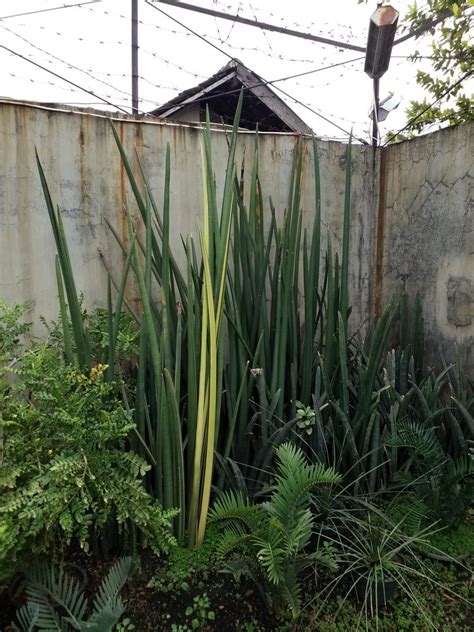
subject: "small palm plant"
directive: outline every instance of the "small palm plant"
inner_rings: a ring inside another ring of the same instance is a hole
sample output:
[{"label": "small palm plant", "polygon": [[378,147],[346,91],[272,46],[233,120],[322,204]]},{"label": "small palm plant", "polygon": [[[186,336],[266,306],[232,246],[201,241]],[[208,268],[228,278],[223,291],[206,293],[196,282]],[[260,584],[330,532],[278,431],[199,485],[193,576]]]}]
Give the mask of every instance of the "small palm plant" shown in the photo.
[{"label": "small palm plant", "polygon": [[315,551],[307,550],[315,525],[315,519],[310,509],[311,492],[318,486],[335,486],[342,482],[342,477],[332,468],[325,468],[319,464],[309,465],[301,450],[290,443],[286,443],[276,448],[277,464],[277,474],[274,482],[270,487],[269,501],[253,505],[243,495],[230,492],[224,493],[216,502],[209,516],[212,522],[223,522],[225,526],[217,549],[222,556],[230,557],[228,564],[233,573],[249,575],[261,590],[265,600],[274,611],[284,606],[289,606],[294,617],[298,615],[301,605],[301,578],[304,571],[322,566],[335,571],[337,566],[331,547],[324,547]]},{"label": "small palm plant", "polygon": [[100,585],[98,594],[94,600],[92,614],[88,613],[88,601],[78,583],[66,573],[62,567],[58,569],[48,565],[40,565],[28,572],[26,587],[27,602],[18,612],[19,627],[15,626],[14,629],[22,632],[55,630],[66,632],[74,630],[96,632],[109,632],[114,629],[125,609],[124,604],[119,594],[129,575],[132,561],[130,557],[124,557],[116,562]]},{"label": "small palm plant", "polygon": [[[407,523],[412,516],[420,515],[424,520],[433,521],[441,520],[445,525],[450,526],[460,522],[472,501],[474,486],[474,454],[472,450],[453,459],[443,451],[443,447],[436,435],[434,427],[411,420],[401,420],[396,431],[387,438],[386,445],[404,451],[398,459],[399,467],[394,477],[406,482],[411,494],[400,494],[392,504],[396,508],[398,504],[405,504],[404,510]],[[424,506],[424,513],[418,510]],[[420,519],[419,527],[424,522]]]}]

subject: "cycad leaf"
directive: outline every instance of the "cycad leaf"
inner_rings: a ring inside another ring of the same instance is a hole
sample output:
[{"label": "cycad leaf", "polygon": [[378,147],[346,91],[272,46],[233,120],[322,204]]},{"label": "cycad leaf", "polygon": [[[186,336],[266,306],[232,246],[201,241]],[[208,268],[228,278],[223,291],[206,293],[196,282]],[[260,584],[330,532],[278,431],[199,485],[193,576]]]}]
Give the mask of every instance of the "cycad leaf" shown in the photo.
[{"label": "cycad leaf", "polygon": [[[37,627],[41,630],[59,630],[63,631],[69,629],[68,623],[75,629],[79,629],[79,622],[83,617],[87,607],[87,600],[83,594],[78,583],[67,575],[61,567],[58,572],[54,566],[50,567],[42,565],[32,569],[27,578],[26,594],[30,602],[38,606],[38,620]],[[60,617],[57,611],[58,607],[64,616]]]},{"label": "cycad leaf", "polygon": [[101,611],[100,613],[94,613],[92,617],[87,621],[81,623],[80,630],[82,632],[88,631],[89,632],[111,632],[115,627],[125,609],[125,607],[121,599],[117,597],[114,604]]},{"label": "cycad leaf", "polygon": [[18,629],[22,632],[33,632],[37,629],[39,618],[39,608],[38,604],[32,603],[28,603],[21,607],[17,613],[17,617],[20,625],[20,628],[13,623],[13,629],[17,631]]},{"label": "cycad leaf", "polygon": [[100,586],[98,594],[94,602],[94,615],[100,615],[104,611],[112,609],[122,601],[118,599],[118,594],[124,585],[129,575],[132,561],[131,557],[123,557],[116,562],[110,570]]},{"label": "cycad leaf", "polygon": [[304,509],[309,501],[309,493],[315,486],[323,484],[339,484],[343,478],[332,468],[326,468],[319,464],[309,465],[306,460],[301,450],[289,442],[277,447],[278,471],[271,500],[269,504],[270,510],[282,523],[291,528],[297,522],[300,510]]},{"label": "cycad leaf", "polygon": [[388,446],[400,448],[411,448],[418,455],[429,461],[436,461],[442,459],[444,456],[438,441],[432,429],[424,427],[419,423],[408,420],[401,420],[398,425],[397,432],[389,437],[386,442]]},{"label": "cycad leaf", "polygon": [[260,563],[264,568],[270,581],[276,585],[282,581],[284,574],[285,559],[287,554],[285,550],[281,545],[281,538],[276,531],[270,530],[266,539],[260,538],[254,538],[254,543],[258,548],[257,557]]},{"label": "cycad leaf", "polygon": [[250,532],[257,528],[262,516],[262,510],[260,506],[256,505],[250,505],[249,501],[240,493],[236,493],[231,490],[220,495],[209,514],[209,521],[216,521],[227,520],[236,523],[243,523]]}]

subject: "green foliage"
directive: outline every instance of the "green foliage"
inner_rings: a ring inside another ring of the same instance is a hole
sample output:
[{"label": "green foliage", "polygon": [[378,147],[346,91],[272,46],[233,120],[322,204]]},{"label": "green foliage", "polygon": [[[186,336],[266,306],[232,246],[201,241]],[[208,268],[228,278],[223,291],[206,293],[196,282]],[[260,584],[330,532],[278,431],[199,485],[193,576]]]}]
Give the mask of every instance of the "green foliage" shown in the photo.
[{"label": "green foliage", "polygon": [[[400,421],[394,434],[387,438],[387,443],[390,447],[405,450],[399,456],[400,470],[394,474],[396,478],[412,483],[410,487],[415,493],[415,502],[412,506],[414,510],[409,509],[411,502],[406,502],[407,518],[413,518],[413,511],[417,512],[420,507],[420,501],[425,507],[425,519],[431,522],[441,519],[447,525],[457,524],[461,521],[472,501],[474,490],[474,455],[470,453],[461,456],[456,459],[451,459],[444,453],[433,428],[416,422]],[[401,500],[408,498],[402,493]]]},{"label": "green foliage", "polygon": [[[302,632],[350,632],[354,631],[377,632],[427,632],[431,630],[442,630],[448,632],[469,632],[472,627],[472,611],[470,605],[459,600],[453,600],[452,592],[462,593],[465,597],[469,596],[469,574],[459,573],[444,564],[427,562],[426,567],[445,589],[434,587],[421,577],[410,576],[410,582],[416,601],[406,598],[405,593],[400,593],[385,610],[381,609],[377,616],[365,619],[360,617],[360,605],[355,600],[347,599],[340,592],[324,602],[324,608],[320,607],[325,595],[317,596],[311,605],[304,611],[301,624],[298,628]],[[425,612],[429,612],[431,625],[426,621]]]},{"label": "green foliage", "polygon": [[62,632],[68,632],[74,630],[100,632],[112,632],[126,608],[118,594],[127,580],[131,567],[131,558],[121,558],[114,564],[101,584],[91,610],[88,601],[75,580],[69,577],[61,566],[58,570],[53,566],[44,565],[35,567],[28,572],[26,586],[27,603],[18,610],[18,620],[21,627],[15,629],[25,632],[60,630]]},{"label": "green foliage", "polygon": [[[108,362],[109,342],[109,335],[108,324],[109,314],[107,310],[103,309],[96,309],[90,314],[84,313],[82,318],[87,322],[91,351],[96,361],[105,363]],[[114,347],[116,356],[116,360],[122,364],[128,361],[136,360],[139,352],[139,332],[136,322],[128,312],[122,311],[118,321],[117,339]]]},{"label": "green foliage", "polygon": [[460,524],[455,527],[440,531],[434,534],[429,539],[429,544],[433,547],[455,559],[461,559],[474,560],[474,525],[471,520]]},{"label": "green foliage", "polygon": [[1,406],[0,429],[2,434],[0,468],[0,573],[12,573],[25,556],[46,550],[51,546],[76,540],[87,552],[91,541],[97,542],[109,527],[116,525],[122,534],[134,538],[137,529],[157,551],[174,543],[168,528],[174,512],[163,512],[159,504],[148,495],[142,481],[150,467],[143,458],[124,449],[126,440],[134,425],[130,415],[115,397],[117,385],[104,380],[106,365],[98,365],[84,372],[64,362],[60,346],[44,342],[36,344],[16,358],[15,364],[3,366],[0,371],[4,395]]},{"label": "green foliage", "polygon": [[163,568],[149,581],[148,586],[162,592],[173,592],[181,590],[187,591],[195,578],[200,577],[205,583],[211,573],[217,572],[219,566],[217,551],[217,532],[215,527],[211,526],[207,530],[205,540],[200,547],[186,548],[179,546],[171,548]]},{"label": "green foliage", "polygon": [[310,495],[317,487],[334,486],[340,483],[342,479],[334,470],[325,468],[320,465],[309,465],[299,449],[288,443],[277,448],[277,475],[269,490],[269,501],[252,505],[240,495],[225,491],[217,500],[210,514],[210,522],[223,522],[224,526],[218,549],[222,557],[230,556],[229,567],[236,574],[247,574],[256,582],[268,604],[277,611],[284,606],[289,607],[294,617],[299,613],[301,604],[301,576],[308,568],[324,567],[335,570],[337,566],[330,547],[311,552],[307,549],[314,527],[314,517],[310,509]]},{"label": "green foliage", "polygon": [[350,597],[359,603],[359,612],[355,624],[357,630],[374,617],[378,622],[380,615],[397,593],[418,609],[425,629],[436,629],[430,610],[424,607],[419,597],[418,584],[433,591],[445,591],[462,602],[464,597],[441,582],[439,577],[419,553],[420,549],[438,551],[428,543],[436,532],[436,528],[432,525],[408,536],[404,531],[401,523],[395,524],[380,511],[371,509],[364,514],[347,511],[342,513],[337,524],[337,538],[332,539],[341,559],[341,572],[325,585],[320,593],[319,606],[315,616],[323,615],[330,600],[336,595],[341,596],[336,616]]},{"label": "green foliage", "polygon": [[115,632],[131,632],[131,631],[136,629],[134,624],[133,624],[129,618],[124,618],[119,622],[115,628]]},{"label": "green foliage", "polygon": [[21,321],[28,306],[22,305],[9,306],[0,301],[0,363],[3,364],[13,360],[21,347],[21,339],[29,330],[29,324]]},{"label": "green foliage", "polygon": [[315,423],[315,412],[310,406],[306,406],[297,400],[296,405],[296,419],[297,417],[296,425],[300,430],[308,435],[312,434]]},{"label": "green foliage", "polygon": [[[408,121],[413,120],[405,134],[413,136],[433,124],[447,122],[450,126],[474,119],[474,102],[469,90],[469,78],[472,74],[472,67],[474,52],[474,46],[472,42],[473,8],[470,0],[460,0],[456,2],[449,0],[429,0],[421,6],[414,2],[404,19],[404,24],[407,29],[413,30],[425,27],[430,20],[441,18],[440,24],[427,30],[434,36],[431,43],[431,69],[427,71],[417,70],[417,84],[422,87],[427,96],[423,99],[411,101],[406,113]],[[412,58],[415,63],[419,60],[420,54],[415,52]],[[396,137],[396,141],[407,137]],[[389,135],[389,141],[395,138]]]},{"label": "green foliage", "polygon": [[193,604],[185,609],[185,616],[190,619],[190,628],[186,624],[183,629],[187,629],[194,630],[204,628],[209,621],[214,621],[216,617],[214,612],[211,608],[210,600],[206,592],[201,595],[196,595],[193,599]]},{"label": "green foliage", "polygon": [[[455,464],[465,460],[474,436],[474,400],[471,385],[462,372],[459,362],[436,373],[423,374],[423,321],[419,299],[415,304],[413,326],[406,296],[392,302],[362,333],[351,334],[349,293],[352,151],[349,143],[345,159],[345,195],[341,210],[342,238],[341,253],[334,253],[330,238],[321,235],[321,187],[317,144],[299,139],[295,144],[293,165],[288,183],[288,203],[281,221],[270,199],[267,209],[259,175],[259,140],[256,134],[253,164],[247,191],[238,179],[235,163],[238,111],[228,153],[223,190],[217,192],[212,153],[212,136],[209,127],[202,136],[204,220],[199,250],[190,238],[183,240],[187,270],[181,271],[171,245],[171,155],[168,147],[164,159],[163,205],[156,203],[144,170],[130,161],[117,132],[113,131],[144,231],[135,230],[131,207],[126,209],[130,240],[125,244],[113,226],[109,226],[127,260],[119,281],[110,276],[106,312],[101,313],[98,326],[83,317],[77,322],[77,297],[59,212],[53,212],[44,174],[40,171],[51,221],[60,254],[59,266],[68,298],[60,299],[65,353],[81,369],[79,355],[95,360],[91,348],[99,347],[108,364],[105,375],[107,385],[123,375],[122,356],[139,351],[133,374],[137,387],[121,389],[122,407],[133,410],[136,437],[131,440],[135,451],[153,465],[146,482],[148,491],[166,508],[177,507],[180,511],[172,526],[180,541],[187,535],[189,545],[202,542],[212,485],[219,491],[227,489],[233,499],[262,497],[273,478],[273,455],[276,448],[290,439],[310,460],[342,473],[350,494],[376,494],[416,479],[418,461],[407,456],[408,448],[389,441],[410,422],[432,431],[445,459]],[[307,226],[301,203],[301,192],[311,152],[315,195],[313,221]],[[137,314],[124,298],[130,269],[138,282],[141,304]],[[459,481],[459,469],[449,474],[460,496],[467,491]],[[123,341],[120,337],[123,307],[128,311],[129,324]],[[389,345],[398,319],[399,342]],[[409,513],[414,526],[422,506]],[[112,285],[117,289],[116,301],[112,301]]]}]

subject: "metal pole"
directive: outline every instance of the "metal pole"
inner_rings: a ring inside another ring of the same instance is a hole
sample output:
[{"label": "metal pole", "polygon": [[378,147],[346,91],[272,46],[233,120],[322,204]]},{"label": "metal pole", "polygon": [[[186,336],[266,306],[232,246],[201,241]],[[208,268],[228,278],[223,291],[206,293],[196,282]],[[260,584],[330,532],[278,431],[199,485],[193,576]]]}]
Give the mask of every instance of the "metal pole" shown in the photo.
[{"label": "metal pole", "polygon": [[138,40],[138,0],[131,0],[131,55],[132,77],[132,111],[134,114],[138,114]]},{"label": "metal pole", "polygon": [[379,110],[379,79],[375,77],[373,81],[374,101],[373,117],[372,136],[372,145],[375,150],[378,145],[379,139],[379,128],[378,124]]}]

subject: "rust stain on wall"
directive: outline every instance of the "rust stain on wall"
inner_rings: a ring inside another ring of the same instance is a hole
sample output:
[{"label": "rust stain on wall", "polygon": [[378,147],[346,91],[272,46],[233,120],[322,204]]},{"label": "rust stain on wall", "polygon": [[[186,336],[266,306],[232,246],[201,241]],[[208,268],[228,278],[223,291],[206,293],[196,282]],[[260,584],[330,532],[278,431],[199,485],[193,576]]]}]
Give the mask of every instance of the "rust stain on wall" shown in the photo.
[{"label": "rust stain on wall", "polygon": [[85,155],[85,134],[84,127],[85,121],[82,117],[80,122],[79,137],[79,142],[80,164],[80,192],[81,206],[84,207],[85,205],[86,191]]},{"label": "rust stain on wall", "polygon": [[[120,201],[121,205],[120,212],[120,234],[124,246],[127,247],[128,243],[128,228],[126,214],[125,210],[126,206],[126,179],[125,168],[122,160],[120,157]],[[124,145],[124,122],[119,122],[119,135],[121,144]]]},{"label": "rust stain on wall", "polygon": [[379,185],[378,210],[377,213],[377,228],[375,234],[376,241],[375,245],[376,253],[375,273],[374,296],[374,315],[378,316],[382,313],[383,305],[383,280],[384,272],[383,268],[384,248],[385,226],[386,198],[386,152],[383,148],[380,152]]}]

